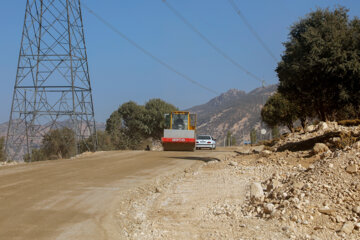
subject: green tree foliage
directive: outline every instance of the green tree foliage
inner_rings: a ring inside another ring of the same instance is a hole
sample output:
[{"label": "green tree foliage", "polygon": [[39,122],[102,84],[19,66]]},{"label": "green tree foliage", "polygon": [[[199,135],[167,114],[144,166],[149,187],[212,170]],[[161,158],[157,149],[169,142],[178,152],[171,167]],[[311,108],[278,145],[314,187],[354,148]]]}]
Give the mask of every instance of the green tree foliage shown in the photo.
[{"label": "green tree foliage", "polygon": [[255,144],[257,140],[257,134],[255,129],[252,129],[250,133],[250,138],[251,144]]},{"label": "green tree foliage", "polygon": [[107,120],[106,125],[106,133],[110,136],[112,144],[114,147],[114,149],[124,149],[126,148],[122,146],[125,145],[122,143],[123,137],[123,132],[122,123],[123,121],[119,111],[114,111]]},{"label": "green tree foliage", "polygon": [[[308,115],[314,115],[318,117],[322,120],[332,120],[341,118],[344,115],[356,115],[352,117],[359,117],[360,93],[360,22],[357,18],[350,20],[348,14],[348,10],[342,7],[338,7],[332,11],[328,9],[323,10],[319,9],[311,13],[293,25],[290,32],[288,41],[284,43],[286,49],[281,61],[276,70],[278,74],[280,83],[278,91],[285,97],[300,108],[301,116]],[[344,105],[348,110],[343,111]]]},{"label": "green tree foliage", "polygon": [[52,130],[45,134],[43,138],[41,148],[39,149],[34,149],[31,154],[31,156],[25,154],[24,160],[27,162],[31,162],[47,160],[52,160],[64,158],[69,158],[76,155],[76,144],[75,146],[76,141],[74,132],[68,128],[64,128],[62,129],[58,129]]},{"label": "green tree foliage", "polygon": [[138,149],[144,140],[151,137],[156,139],[160,139],[163,133],[163,130],[165,126],[164,115],[166,113],[177,110],[176,107],[159,99],[152,99],[147,102],[144,107],[131,101],[120,106],[118,110],[112,113],[106,124],[106,131],[110,136],[115,149]]},{"label": "green tree foliage", "polygon": [[147,110],[148,118],[148,125],[150,128],[150,136],[156,139],[161,139],[165,127],[165,123],[164,114],[172,112],[178,110],[175,106],[164,101],[160,99],[150,99],[145,105],[145,109]]},{"label": "green tree foliage", "polygon": [[0,162],[2,162],[6,161],[5,146],[5,139],[6,138],[2,137],[0,139]]},{"label": "green tree foliage", "polygon": [[261,111],[261,115],[262,119],[266,124],[272,128],[278,125],[282,125],[288,127],[290,131],[294,132],[293,122],[298,118],[298,114],[299,108],[284,97],[281,93],[276,93],[270,97],[264,106]]},{"label": "green tree foliage", "polygon": [[115,149],[114,145],[113,144],[112,137],[105,131],[97,131],[96,136],[95,134],[91,136],[90,137],[80,144],[80,151],[83,152],[89,151],[89,149],[95,149],[95,146],[92,144],[94,143],[93,139],[96,138],[97,140],[96,152],[97,151],[110,151]]},{"label": "green tree foliage", "polygon": [[75,133],[69,128],[64,128],[62,129],[57,129],[53,130],[46,134],[45,135],[42,142],[42,148],[46,156],[52,159],[56,158],[69,158],[76,155],[76,144]]},{"label": "green tree foliage", "polygon": [[33,149],[30,155],[28,154],[27,153],[24,157],[24,161],[27,162],[33,162],[44,161],[50,159],[43,153],[45,152],[41,149]]}]

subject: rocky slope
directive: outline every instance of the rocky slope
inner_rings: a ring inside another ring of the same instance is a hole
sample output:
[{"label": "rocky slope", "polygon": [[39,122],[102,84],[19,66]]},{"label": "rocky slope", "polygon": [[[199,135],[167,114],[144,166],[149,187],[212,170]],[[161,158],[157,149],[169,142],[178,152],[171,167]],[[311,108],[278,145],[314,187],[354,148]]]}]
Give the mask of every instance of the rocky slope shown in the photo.
[{"label": "rocky slope", "polygon": [[261,120],[260,113],[261,109],[267,98],[275,92],[277,88],[277,85],[271,85],[266,87],[258,88],[248,93],[236,89],[232,89],[209,101],[208,103],[190,108],[189,111],[194,112],[198,114],[198,134],[210,134],[217,138],[219,143],[223,141],[228,131],[230,131],[236,138],[238,142],[245,140],[249,140],[249,134],[252,128],[260,129]]}]

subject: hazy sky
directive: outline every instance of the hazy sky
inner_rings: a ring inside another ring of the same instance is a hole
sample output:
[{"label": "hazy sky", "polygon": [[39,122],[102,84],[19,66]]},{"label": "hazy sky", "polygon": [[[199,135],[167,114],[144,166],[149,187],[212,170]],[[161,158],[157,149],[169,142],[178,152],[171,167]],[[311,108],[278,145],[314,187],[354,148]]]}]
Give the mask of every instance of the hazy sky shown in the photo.
[{"label": "hazy sky", "polygon": [[[86,4],[101,16],[109,21],[130,38],[179,71],[214,90],[221,93],[233,88],[249,91],[262,85],[250,77],[230,63],[205,43],[170,11],[161,0],[85,0]],[[152,98],[161,98],[181,108],[186,108],[206,102],[216,96],[184,80],[146,56],[106,27],[84,9],[83,12],[86,38],[96,117],[97,121],[104,121],[118,106],[127,101],[133,100],[141,104]],[[227,0],[167,0],[185,17],[207,37],[245,68],[263,79],[269,84],[277,83],[277,77],[274,71],[277,64],[264,49],[233,10]],[[348,8],[352,17],[360,14],[360,1],[356,0],[264,0],[246,1],[234,0],[244,15],[279,60],[284,49],[281,42],[286,41],[290,26],[301,17],[318,7],[333,7],[339,4]],[[0,122],[8,120],[17,65],[26,0],[2,1],[0,12]]]}]

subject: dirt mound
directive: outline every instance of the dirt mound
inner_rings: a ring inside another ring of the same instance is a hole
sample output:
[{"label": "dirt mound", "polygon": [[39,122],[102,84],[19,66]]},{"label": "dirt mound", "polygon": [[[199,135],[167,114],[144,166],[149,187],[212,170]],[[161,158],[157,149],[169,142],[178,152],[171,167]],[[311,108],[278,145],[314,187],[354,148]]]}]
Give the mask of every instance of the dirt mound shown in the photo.
[{"label": "dirt mound", "polygon": [[[333,239],[341,238],[352,239],[360,239],[360,174],[359,170],[360,162],[359,158],[360,141],[349,146],[355,139],[359,131],[359,127],[339,127],[334,124],[326,124],[324,132],[324,124],[320,124],[315,128],[319,130],[308,134],[292,134],[278,145],[278,149],[295,142],[301,143],[309,139],[328,139],[326,144],[314,142],[314,148],[305,152],[293,153],[286,152],[288,156],[298,154],[298,164],[286,173],[277,172],[261,183],[264,190],[264,201],[258,201],[248,198],[247,203],[243,207],[244,213],[265,219],[270,219],[274,218],[292,222],[305,228],[307,232],[316,233],[320,236]],[[273,158],[265,163],[282,165],[283,159],[274,153]],[[307,161],[299,155],[313,156],[311,161]],[[330,136],[334,133],[338,134],[340,139],[336,136],[326,138],[322,136]],[[354,139],[346,142],[346,137]],[[339,142],[343,144],[334,144]]]}]

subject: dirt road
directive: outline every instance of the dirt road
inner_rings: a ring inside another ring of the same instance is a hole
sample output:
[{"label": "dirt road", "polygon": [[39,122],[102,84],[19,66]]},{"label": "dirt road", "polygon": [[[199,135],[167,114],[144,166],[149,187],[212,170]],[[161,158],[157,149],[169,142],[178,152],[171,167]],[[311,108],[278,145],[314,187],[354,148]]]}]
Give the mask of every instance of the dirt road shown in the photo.
[{"label": "dirt road", "polygon": [[202,161],[206,161],[218,157],[221,153],[208,151],[186,152],[127,152],[110,152],[93,154],[75,159],[44,162],[0,168],[0,239],[10,240],[15,239],[39,240],[44,239],[117,239],[115,231],[111,231],[112,226],[111,213],[116,204],[116,198],[123,192],[128,189],[140,186],[162,175],[170,174],[189,167]]}]

